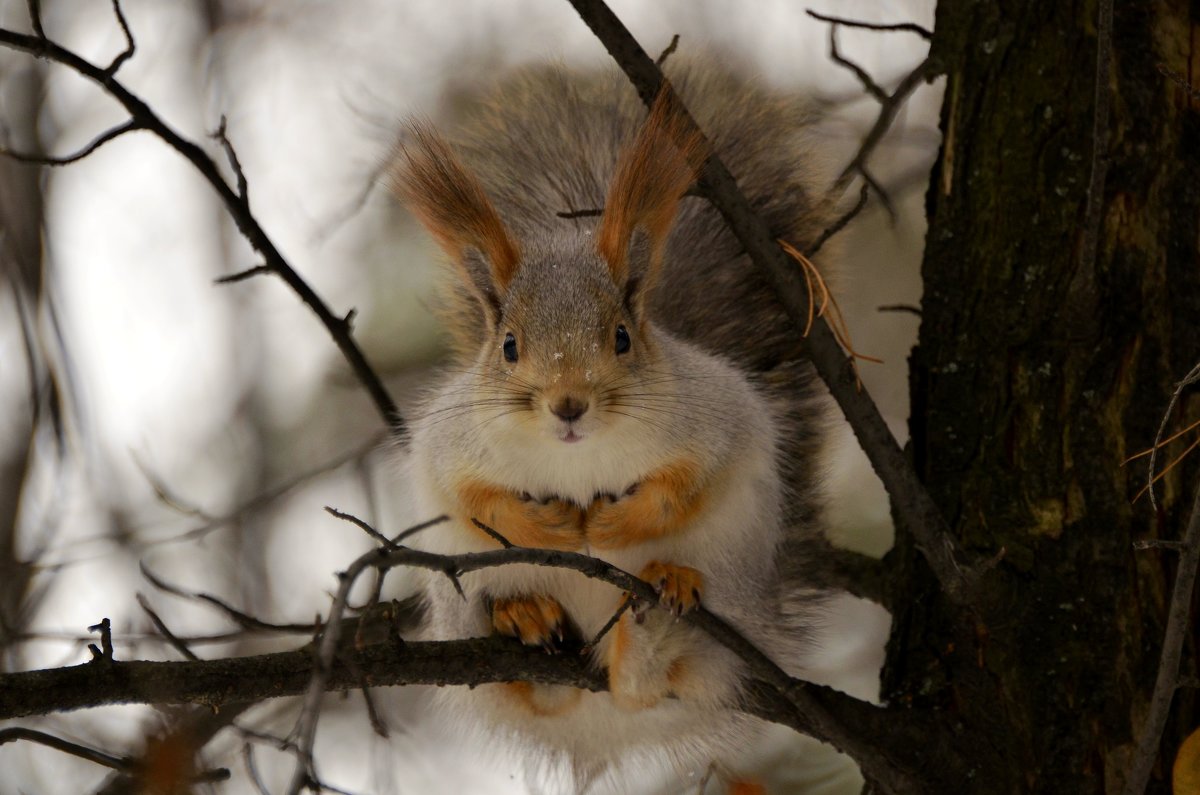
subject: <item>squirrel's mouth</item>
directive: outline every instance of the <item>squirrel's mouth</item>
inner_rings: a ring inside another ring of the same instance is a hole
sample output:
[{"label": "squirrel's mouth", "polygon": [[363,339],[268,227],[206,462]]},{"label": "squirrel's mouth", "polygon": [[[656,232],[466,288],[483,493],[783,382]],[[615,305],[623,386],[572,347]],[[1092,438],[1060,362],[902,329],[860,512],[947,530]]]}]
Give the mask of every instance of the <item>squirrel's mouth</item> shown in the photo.
[{"label": "squirrel's mouth", "polygon": [[574,443],[582,440],[584,437],[576,433],[574,427],[568,425],[564,433],[561,433],[559,437],[562,442],[569,443]]}]

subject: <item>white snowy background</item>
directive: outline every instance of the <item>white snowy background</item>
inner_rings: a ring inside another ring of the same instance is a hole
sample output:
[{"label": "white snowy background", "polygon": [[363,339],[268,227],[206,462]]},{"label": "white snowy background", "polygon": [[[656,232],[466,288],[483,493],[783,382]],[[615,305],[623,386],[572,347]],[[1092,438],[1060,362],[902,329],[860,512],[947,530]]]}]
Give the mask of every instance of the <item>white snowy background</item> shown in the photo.
[{"label": "white snowy background", "polygon": [[[340,507],[396,532],[404,518],[402,485],[390,481],[382,455],[370,451],[382,430],[380,419],[310,310],[273,276],[217,287],[213,279],[257,264],[254,256],[193,167],[149,134],[125,135],[75,165],[44,171],[43,293],[25,313],[40,358],[54,375],[65,401],[65,447],[60,451],[44,417],[34,432],[25,336],[9,271],[0,271],[0,458],[32,445],[16,520],[17,554],[37,565],[25,638],[3,645],[3,670],[58,666],[86,661],[86,627],[110,616],[119,658],[179,659],[154,633],[135,596],[143,593],[177,634],[200,637],[234,629],[217,611],[155,591],[138,564],[186,589],[214,593],[266,620],[305,623],[328,608],[335,573],[369,546],[364,534],[322,512],[324,504]],[[138,47],[119,75],[176,129],[220,155],[208,137],[223,115],[250,185],[252,208],[283,254],[338,314],[357,308],[356,339],[402,401],[410,398],[439,356],[437,328],[427,309],[434,250],[375,179],[400,121],[412,113],[435,115],[445,94],[526,62],[604,63],[608,55],[563,0],[127,0],[123,4]],[[742,55],[773,85],[840,101],[822,130],[829,166],[848,161],[877,110],[850,73],[829,62],[827,25],[805,16],[805,8],[861,19],[932,24],[933,0],[656,0],[615,0],[611,5],[649,52],[657,53],[678,33],[681,53],[717,46]],[[870,163],[891,190],[899,214],[893,222],[876,202],[843,234],[846,262],[836,281],[857,349],[886,361],[862,366],[863,381],[901,441],[907,436],[907,356],[918,327],[913,313],[877,311],[884,304],[918,304],[925,176],[936,151],[940,83],[919,89]],[[523,793],[531,791],[520,760],[446,733],[417,688],[380,692],[379,703],[393,732],[387,741],[372,734],[358,696],[330,699],[320,727],[317,759],[322,780],[355,793]],[[0,144],[66,154],[124,119],[120,107],[93,84],[17,53],[0,50]],[[842,429],[827,464],[835,495],[833,538],[842,544],[880,556],[891,544],[887,501],[848,429]],[[875,699],[889,619],[876,606],[846,597],[832,610],[821,660],[824,676],[855,695]],[[779,792],[856,793],[862,784],[851,764],[782,728],[760,750],[763,775]],[[94,792],[107,777],[103,769],[43,748],[16,743],[0,746],[0,794]],[[155,717],[151,708],[122,706],[20,721],[119,754],[136,749]],[[97,62],[107,62],[124,44],[108,1],[44,0],[46,33]],[[839,46],[889,89],[924,56],[927,44],[914,35],[841,30]],[[228,730],[209,745],[208,760],[235,772],[215,793],[254,793],[239,756],[243,738]],[[237,723],[284,735],[294,722],[296,703],[280,700],[243,715]],[[293,758],[258,744],[255,761],[271,792],[283,790]],[[197,644],[201,656],[217,657],[283,648],[278,638]],[[2,0],[0,25],[28,30],[26,3]],[[36,84],[39,115],[16,124],[10,113],[28,113],[21,92]]]}]

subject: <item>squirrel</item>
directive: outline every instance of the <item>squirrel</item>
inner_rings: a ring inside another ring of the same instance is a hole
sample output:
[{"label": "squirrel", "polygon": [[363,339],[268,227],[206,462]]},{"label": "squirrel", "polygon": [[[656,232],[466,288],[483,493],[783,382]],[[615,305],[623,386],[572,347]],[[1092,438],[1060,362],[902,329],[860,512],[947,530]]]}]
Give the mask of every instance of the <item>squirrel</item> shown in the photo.
[{"label": "squirrel", "polygon": [[[763,791],[738,774],[736,753],[752,741],[760,722],[735,710],[744,678],[735,655],[678,617],[703,602],[793,674],[799,671],[822,596],[805,578],[804,539],[820,531],[822,501],[817,459],[827,425],[828,401],[781,306],[714,208],[692,190],[707,151],[661,96],[648,115],[621,73],[541,67],[506,75],[449,141],[424,122],[411,123],[390,172],[392,188],[446,253],[444,316],[453,340],[454,363],[413,417],[406,474],[421,512],[451,518],[422,537],[424,549],[451,554],[497,548],[499,542],[472,521],[483,523],[517,546],[576,551],[598,557],[653,584],[665,610],[634,604],[591,649],[591,664],[607,672],[609,692],[594,693],[558,686],[510,682],[445,695],[466,711],[571,762],[578,790],[632,755],[657,755],[679,766],[717,764],[738,794]],[[673,86],[773,233],[801,249],[812,245],[831,219],[809,195],[813,182],[804,132],[812,119],[802,102],[770,93],[727,67],[684,65],[670,75]],[[570,633],[590,642],[623,606],[619,590],[568,570],[512,564],[463,577],[464,599],[440,577],[425,582],[431,638],[450,639],[497,633],[554,651]]]}]

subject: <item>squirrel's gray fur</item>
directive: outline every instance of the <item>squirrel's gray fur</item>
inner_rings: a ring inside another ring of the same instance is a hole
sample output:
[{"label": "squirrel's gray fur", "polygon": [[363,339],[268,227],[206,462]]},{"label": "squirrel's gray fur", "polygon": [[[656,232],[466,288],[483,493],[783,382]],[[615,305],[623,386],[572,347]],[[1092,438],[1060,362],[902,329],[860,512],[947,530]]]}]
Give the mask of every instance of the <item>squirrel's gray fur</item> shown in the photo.
[{"label": "squirrel's gray fur", "polygon": [[[770,401],[782,426],[780,460],[789,492],[786,522],[796,543],[779,561],[785,568],[803,565],[805,541],[818,531],[823,499],[817,462],[829,425],[829,399],[811,364],[804,358],[799,330],[790,322],[771,288],[713,206],[701,196],[685,196],[669,238],[660,274],[647,313],[659,326],[744,371]],[[485,102],[463,102],[468,109],[448,137],[464,162],[480,180],[501,217],[519,240],[553,239],[577,229],[595,229],[596,217],[562,218],[560,214],[602,209],[621,149],[631,141],[648,113],[626,76],[614,68],[586,72],[543,66],[519,71],[485,93]],[[808,141],[814,114],[809,103],[797,97],[772,93],[731,68],[683,62],[679,69],[666,68],[672,84],[753,207],[775,235],[805,252],[833,221],[829,210],[820,208],[810,194],[816,169]],[[460,302],[464,311],[474,311],[474,298]],[[725,58],[711,57],[709,63],[728,63]]]}]

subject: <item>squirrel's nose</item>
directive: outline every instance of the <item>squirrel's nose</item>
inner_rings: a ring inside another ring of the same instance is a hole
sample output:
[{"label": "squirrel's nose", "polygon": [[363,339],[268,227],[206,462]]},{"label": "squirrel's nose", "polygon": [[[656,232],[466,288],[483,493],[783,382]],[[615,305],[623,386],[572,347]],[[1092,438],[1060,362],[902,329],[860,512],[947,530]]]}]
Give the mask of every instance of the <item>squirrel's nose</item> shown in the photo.
[{"label": "squirrel's nose", "polygon": [[556,416],[565,421],[570,422],[579,419],[586,411],[588,407],[588,403],[572,396],[568,396],[559,400],[551,406],[551,412]]}]

